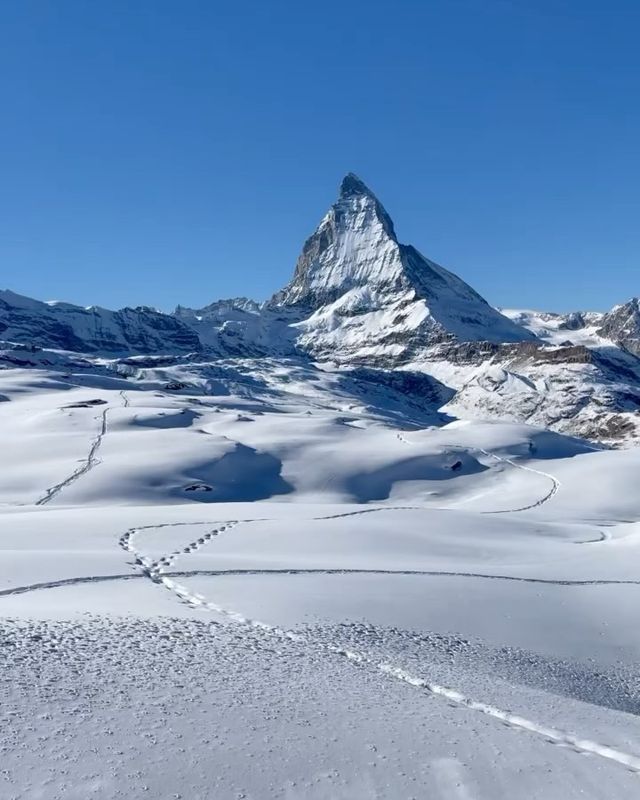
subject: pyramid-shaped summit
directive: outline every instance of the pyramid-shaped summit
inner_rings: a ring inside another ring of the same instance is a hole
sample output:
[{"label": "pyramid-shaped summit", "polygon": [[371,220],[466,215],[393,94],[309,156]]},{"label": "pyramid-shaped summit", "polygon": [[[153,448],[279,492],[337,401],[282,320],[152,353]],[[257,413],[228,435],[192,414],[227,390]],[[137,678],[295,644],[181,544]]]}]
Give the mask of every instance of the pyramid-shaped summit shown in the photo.
[{"label": "pyramid-shaped summit", "polygon": [[277,297],[278,303],[314,309],[334,300],[346,291],[359,287],[379,288],[401,283],[402,268],[398,261],[398,244],[391,218],[371,190],[354,173],[349,173],[342,181],[338,198],[321,221],[317,229],[305,242],[291,282]]},{"label": "pyramid-shaped summit", "polygon": [[301,344],[321,355],[327,349],[356,349],[364,351],[386,349],[392,341],[396,350],[411,341],[411,349],[442,340],[512,342],[535,338],[531,333],[502,315],[461,279],[423,256],[413,247],[399,243],[390,216],[375,195],[358,176],[350,172],[341,182],[339,196],[304,245],[291,282],[271,300],[271,304],[297,309],[303,334]]}]

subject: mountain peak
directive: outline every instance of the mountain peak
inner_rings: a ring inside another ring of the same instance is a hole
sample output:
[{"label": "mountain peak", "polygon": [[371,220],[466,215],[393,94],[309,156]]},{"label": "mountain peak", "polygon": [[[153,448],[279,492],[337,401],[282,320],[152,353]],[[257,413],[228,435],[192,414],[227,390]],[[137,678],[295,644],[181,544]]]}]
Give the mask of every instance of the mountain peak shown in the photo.
[{"label": "mountain peak", "polygon": [[[300,315],[311,314],[321,327],[331,331],[334,352],[340,338],[335,331],[350,327],[362,329],[358,335],[379,343],[384,339],[399,341],[410,338],[419,346],[447,337],[470,341],[484,340],[510,342],[534,338],[531,333],[501,315],[460,278],[425,258],[413,247],[399,243],[391,219],[378,199],[357,175],[349,172],[342,181],[338,198],[322,219],[316,230],[306,241],[297,262],[293,278],[285,288],[271,299],[269,307],[294,307]],[[314,330],[315,348],[320,351],[320,331]],[[409,338],[398,329],[403,326],[412,330]]]},{"label": "mountain peak", "polygon": [[404,279],[393,222],[382,205],[370,189],[354,173],[348,173],[341,182],[339,196],[322,219],[314,233],[304,243],[292,281],[271,299],[271,305],[296,306],[312,310],[332,301],[350,289],[367,286],[374,290],[378,287],[392,285],[399,287]]},{"label": "mountain peak", "polygon": [[353,172],[349,172],[342,180],[339,193],[341,197],[350,197],[358,195],[365,195],[374,198],[375,196],[365,183]]},{"label": "mountain peak", "polygon": [[640,300],[637,296],[626,303],[614,306],[612,310],[603,315],[601,322],[601,327],[596,331],[599,335],[612,340],[621,345],[635,354],[640,356]]},{"label": "mountain peak", "polygon": [[349,172],[343,179],[340,185],[338,200],[331,209],[340,219],[346,217],[352,219],[364,211],[368,225],[376,222],[380,223],[386,235],[393,241],[397,242],[394,226],[392,220],[382,204],[371,189],[354,173]]}]

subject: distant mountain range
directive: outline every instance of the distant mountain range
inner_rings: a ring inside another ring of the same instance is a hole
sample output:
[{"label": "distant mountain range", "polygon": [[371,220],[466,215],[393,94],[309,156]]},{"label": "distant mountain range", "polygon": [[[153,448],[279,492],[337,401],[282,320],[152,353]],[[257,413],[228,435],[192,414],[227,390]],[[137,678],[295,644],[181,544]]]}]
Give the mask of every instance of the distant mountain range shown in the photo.
[{"label": "distant mountain range", "polygon": [[413,247],[398,242],[390,216],[370,189],[353,173],[343,179],[337,199],[303,247],[290,283],[262,305],[246,298],[217,301],[199,309],[179,307],[170,315],[145,306],[116,311],[33,300],[8,291],[0,291],[0,335],[6,364],[15,348],[62,350],[115,361],[141,355],[188,359],[195,362],[219,358],[296,357],[324,362],[338,369],[363,368],[425,373],[449,388],[452,398],[444,409],[459,416],[481,416],[525,421],[604,442],[637,441],[640,437],[640,301],[637,297],[604,313],[577,312],[565,314],[495,309],[460,278],[430,260]]}]

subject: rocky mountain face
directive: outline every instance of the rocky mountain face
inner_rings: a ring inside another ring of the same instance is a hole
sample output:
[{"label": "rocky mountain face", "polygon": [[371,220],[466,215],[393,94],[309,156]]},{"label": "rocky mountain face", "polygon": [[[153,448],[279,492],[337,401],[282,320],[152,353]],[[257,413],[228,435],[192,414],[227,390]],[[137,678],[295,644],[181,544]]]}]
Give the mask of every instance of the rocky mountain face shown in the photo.
[{"label": "rocky mountain face", "polygon": [[[0,293],[0,339],[10,343],[0,355],[0,367],[25,360],[12,350],[45,348],[113,359],[116,370],[133,376],[142,363],[152,365],[184,359],[203,364],[221,359],[294,358],[324,362],[323,370],[370,370],[373,382],[393,381],[405,393],[422,393],[426,385],[440,387],[437,394],[445,412],[459,416],[476,416],[523,421],[607,443],[640,442],[640,301],[636,298],[605,313],[577,312],[566,314],[516,310],[497,311],[461,279],[398,240],[390,216],[368,187],[351,173],[343,179],[337,199],[303,247],[290,283],[263,305],[243,297],[217,301],[196,310],[180,306],[170,315],[144,306],[113,311],[95,307],[83,308],[63,303],[43,303],[5,291]],[[42,360],[30,355],[29,363],[56,362],[50,354]]]},{"label": "rocky mountain face", "polygon": [[338,199],[303,246],[292,281],[267,304],[268,311],[287,310],[295,319],[298,348],[318,358],[330,357],[334,361],[374,360],[380,364],[397,365],[428,345],[440,341],[474,341],[513,342],[535,339],[534,335],[502,315],[461,279],[423,256],[413,247],[399,243],[391,219],[375,195],[352,173],[342,181]]},{"label": "rocky mountain face", "polygon": [[442,346],[431,349],[428,362],[409,365],[409,369],[422,369],[456,390],[455,396],[441,410],[465,418],[490,418],[519,421],[607,444],[640,442],[640,359],[623,349],[615,347],[589,347],[583,344],[543,345],[536,343],[522,343],[507,345],[480,342]]},{"label": "rocky mountain face", "polygon": [[603,347],[614,345],[625,349],[640,356],[640,298],[632,298],[629,302],[618,305],[606,313],[580,311],[563,314],[528,311],[503,311],[509,318],[532,331],[542,340],[557,342],[564,338],[577,342]]},{"label": "rocky mountain face", "polygon": [[[192,309],[180,306],[175,309],[173,316],[196,333],[202,346],[208,353],[222,357],[266,355],[276,350],[278,336],[276,326],[261,310],[261,305],[247,298],[234,298],[214,302],[200,309]],[[293,353],[293,347],[290,341],[292,337],[288,335],[289,344],[282,350],[288,354]]]},{"label": "rocky mountain face", "polygon": [[603,337],[612,340],[636,355],[640,356],[640,298],[636,297],[624,304],[616,306],[609,312],[603,315],[598,333]]},{"label": "rocky mountain face", "polygon": [[580,311],[565,313],[544,312],[527,310],[516,310],[502,309],[502,313],[518,324],[526,328],[535,334],[537,338],[546,343],[562,344],[567,342],[597,345],[602,343],[602,338],[598,333],[604,314],[597,312],[588,312]]},{"label": "rocky mountain face", "polygon": [[46,303],[21,296],[9,291],[0,291],[0,339],[40,347],[113,356],[131,353],[153,353],[162,352],[189,353],[201,351],[201,343],[196,332],[177,318],[147,307],[129,308],[113,311],[97,307],[84,308],[66,303]]}]

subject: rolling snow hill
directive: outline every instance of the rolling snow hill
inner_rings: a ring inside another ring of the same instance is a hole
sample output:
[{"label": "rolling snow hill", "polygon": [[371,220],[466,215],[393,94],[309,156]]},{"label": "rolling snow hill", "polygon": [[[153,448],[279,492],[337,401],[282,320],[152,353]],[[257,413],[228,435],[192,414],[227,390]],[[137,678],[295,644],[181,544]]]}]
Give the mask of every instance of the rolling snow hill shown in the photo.
[{"label": "rolling snow hill", "polygon": [[635,619],[640,581],[635,567],[640,539],[639,450],[598,450],[584,441],[520,423],[456,419],[440,409],[456,396],[443,384],[420,372],[327,367],[304,358],[199,360],[146,356],[117,359],[44,350],[10,352],[20,357],[0,370],[0,431],[7,459],[0,481],[0,594],[3,797],[144,797],[363,798],[419,797],[536,800],[612,797],[633,797],[640,769],[640,643]]}]

